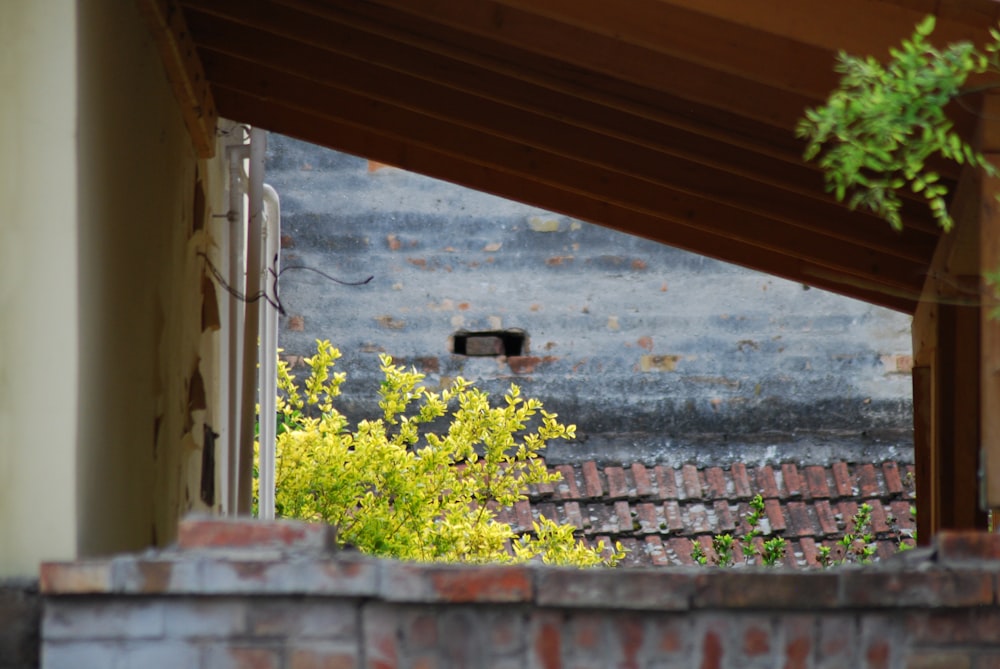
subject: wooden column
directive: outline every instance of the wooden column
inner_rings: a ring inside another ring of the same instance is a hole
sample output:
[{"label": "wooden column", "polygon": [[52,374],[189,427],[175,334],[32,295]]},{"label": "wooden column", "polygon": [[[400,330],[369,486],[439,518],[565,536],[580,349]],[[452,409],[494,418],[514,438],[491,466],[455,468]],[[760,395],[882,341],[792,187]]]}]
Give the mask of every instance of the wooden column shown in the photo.
[{"label": "wooden column", "polygon": [[[993,510],[993,523],[995,527],[1000,519],[1000,299],[1000,286],[990,286],[984,279],[980,284],[984,299],[984,304],[980,338],[982,359],[980,378],[980,390],[982,410],[980,421],[984,499],[986,506]],[[1000,193],[1000,178],[983,178],[981,182],[978,215],[980,225],[979,246],[980,265],[984,272],[1000,272]],[[980,149],[994,165],[1000,166],[1000,93],[985,95],[977,140]]]},{"label": "wooden column", "polygon": [[[986,508],[1000,508],[1000,322],[990,316],[996,307],[995,290],[986,284],[983,274],[1000,268],[1000,211],[995,196],[1000,190],[995,180],[985,178],[980,171],[966,167],[950,207],[956,228],[942,238],[929,271],[913,323],[914,372],[913,376],[915,457],[917,468],[918,539],[925,544],[940,529],[987,528]],[[1000,165],[1000,152],[992,152],[984,144],[990,130],[1000,139],[999,113],[990,110],[994,102],[985,101],[977,142],[995,163]]]}]

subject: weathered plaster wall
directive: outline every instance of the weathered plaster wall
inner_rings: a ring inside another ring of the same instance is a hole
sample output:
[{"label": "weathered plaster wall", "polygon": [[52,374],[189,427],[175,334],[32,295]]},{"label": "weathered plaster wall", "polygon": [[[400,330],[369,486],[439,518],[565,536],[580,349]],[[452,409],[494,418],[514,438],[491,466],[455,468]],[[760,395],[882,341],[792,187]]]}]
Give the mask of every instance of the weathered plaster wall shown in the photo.
[{"label": "weathered plaster wall", "polygon": [[[202,426],[210,394],[199,392],[195,377],[212,378],[211,342],[202,335],[202,262],[195,253],[212,248],[207,227],[212,204],[219,203],[226,184],[211,180],[217,172],[198,163],[153,41],[133,1],[102,0],[88,3],[79,21],[79,111],[80,347],[82,352],[79,381],[78,549],[81,555],[102,554],[170,542],[180,513],[200,506],[196,484],[201,462]],[[198,179],[209,200],[194,197]]]},{"label": "weathered plaster wall", "polygon": [[57,0],[12,1],[0,3],[0,39],[5,53],[0,63],[0,195],[4,217],[0,224],[0,576],[35,574],[39,558],[71,558],[75,553],[76,423],[78,363],[76,285],[78,273],[76,211],[77,198],[75,137],[76,129],[76,3]]},{"label": "weathered plaster wall", "polygon": [[[730,461],[735,457],[774,461],[790,458],[864,460],[868,448],[896,447],[892,457],[910,458],[910,336],[907,316],[536,209],[277,136],[271,136],[267,179],[281,194],[285,243],[282,266],[306,265],[347,281],[375,276],[366,287],[343,287],[307,271],[286,271],[280,284],[287,313],[278,340],[292,360],[309,353],[316,338],[330,338],[345,354],[338,367],[349,375],[341,405],[352,418],[376,414],[377,354],[384,351],[427,373],[431,383],[443,383],[460,374],[498,393],[513,381],[578,427],[583,438],[572,447],[550,446],[550,458],[607,456],[626,462],[638,452],[664,459]],[[530,349],[518,358],[470,358],[452,355],[448,338],[458,330],[490,330],[520,327],[528,332]]]},{"label": "weathered plaster wall", "polygon": [[[192,381],[199,369],[203,378],[214,379],[213,336],[202,328],[202,268],[196,250],[216,251],[209,236],[223,224],[208,217],[206,208],[224,211],[224,184],[213,162],[197,162],[159,58],[135,3],[128,0],[95,0],[83,3],[45,1],[0,3],[0,32],[7,55],[0,64],[3,85],[0,166],[6,217],[0,228],[0,451],[0,575],[34,575],[39,560],[108,553],[170,541],[180,512],[200,506],[188,488],[200,473],[201,420],[212,420],[210,383],[205,402],[193,402]],[[197,178],[205,197],[195,198]]]}]

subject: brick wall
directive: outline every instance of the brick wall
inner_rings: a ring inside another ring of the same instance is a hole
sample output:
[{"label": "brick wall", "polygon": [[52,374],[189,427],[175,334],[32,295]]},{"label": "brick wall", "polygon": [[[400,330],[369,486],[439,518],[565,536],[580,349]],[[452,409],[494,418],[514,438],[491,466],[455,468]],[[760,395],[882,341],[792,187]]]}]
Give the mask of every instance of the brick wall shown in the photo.
[{"label": "brick wall", "polygon": [[19,580],[0,580],[0,669],[27,669],[38,667],[39,631],[41,608],[37,581]]},{"label": "brick wall", "polygon": [[41,580],[44,596],[43,667],[130,667],[437,668],[452,667],[605,669],[609,667],[789,668],[982,669],[1000,666],[1000,612],[997,595],[1000,572],[1000,536],[980,534],[944,535],[930,551],[875,568],[804,572],[757,569],[570,570],[533,566],[508,567],[405,564],[332,549],[332,536],[325,526],[280,522],[186,521],[177,550],[87,562],[42,565]]}]

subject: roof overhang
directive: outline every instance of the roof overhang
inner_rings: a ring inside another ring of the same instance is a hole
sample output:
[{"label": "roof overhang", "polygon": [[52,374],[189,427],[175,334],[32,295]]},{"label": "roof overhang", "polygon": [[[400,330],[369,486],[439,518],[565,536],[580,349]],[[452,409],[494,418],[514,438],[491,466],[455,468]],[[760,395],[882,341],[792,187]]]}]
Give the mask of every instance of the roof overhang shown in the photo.
[{"label": "roof overhang", "polygon": [[[506,197],[905,312],[915,310],[940,233],[920,201],[906,203],[901,233],[870,215],[850,211],[825,192],[820,172],[804,162],[793,128],[806,107],[821,103],[837,81],[832,69],[837,49],[883,56],[928,12],[940,16],[934,40],[983,39],[1000,14],[1000,4],[989,0],[796,0],[633,0],[617,3],[593,0],[301,0],[179,0],[184,22],[221,116]],[[975,116],[958,108],[955,121],[971,134]],[[957,180],[957,171],[941,165],[947,179]]]}]

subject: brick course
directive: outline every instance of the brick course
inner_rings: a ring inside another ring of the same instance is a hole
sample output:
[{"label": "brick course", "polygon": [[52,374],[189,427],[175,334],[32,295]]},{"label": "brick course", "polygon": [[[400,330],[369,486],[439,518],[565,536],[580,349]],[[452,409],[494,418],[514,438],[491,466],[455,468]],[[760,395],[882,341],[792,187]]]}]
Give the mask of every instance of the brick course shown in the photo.
[{"label": "brick course", "polygon": [[1000,550],[1000,535],[944,534],[936,554],[925,552],[866,568],[805,571],[753,568],[723,570],[706,568],[583,570],[527,565],[507,566],[423,565],[370,558],[314,541],[316,533],[291,531],[280,521],[260,524],[252,541],[217,527],[189,528],[202,537],[195,547],[98,561],[43,564],[41,578],[45,607],[43,629],[44,667],[229,667],[375,669],[455,667],[569,669],[700,667],[707,669],[800,668],[989,669],[1000,659],[1000,563],[993,558]]}]

